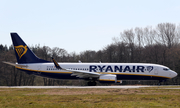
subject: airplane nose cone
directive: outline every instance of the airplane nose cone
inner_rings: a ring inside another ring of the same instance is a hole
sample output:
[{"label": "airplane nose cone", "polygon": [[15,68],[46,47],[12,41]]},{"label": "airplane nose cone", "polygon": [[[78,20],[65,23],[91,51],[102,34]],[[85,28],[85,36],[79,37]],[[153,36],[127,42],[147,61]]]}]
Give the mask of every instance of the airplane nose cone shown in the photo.
[{"label": "airplane nose cone", "polygon": [[176,72],[172,71],[172,78],[176,77],[178,74]]}]

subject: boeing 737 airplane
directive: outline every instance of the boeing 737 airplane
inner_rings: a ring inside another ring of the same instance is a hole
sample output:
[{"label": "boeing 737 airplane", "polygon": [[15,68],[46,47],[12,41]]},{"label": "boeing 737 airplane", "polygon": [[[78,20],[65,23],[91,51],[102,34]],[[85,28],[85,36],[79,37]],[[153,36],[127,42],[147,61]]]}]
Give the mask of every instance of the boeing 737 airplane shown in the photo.
[{"label": "boeing 737 airplane", "polygon": [[143,63],[58,63],[52,58],[53,62],[44,60],[37,57],[29,48],[19,36],[17,33],[11,33],[11,37],[13,42],[15,54],[17,59],[17,63],[3,62],[5,63],[14,66],[18,69],[27,72],[28,74],[32,74],[44,77],[59,79],[81,79],[88,80],[88,85],[91,86],[95,86],[97,81],[101,82],[100,83],[104,82],[109,83],[119,83],[123,80],[157,80],[161,81],[173,78],[177,76],[177,73],[171,70],[167,67],[162,65]]}]

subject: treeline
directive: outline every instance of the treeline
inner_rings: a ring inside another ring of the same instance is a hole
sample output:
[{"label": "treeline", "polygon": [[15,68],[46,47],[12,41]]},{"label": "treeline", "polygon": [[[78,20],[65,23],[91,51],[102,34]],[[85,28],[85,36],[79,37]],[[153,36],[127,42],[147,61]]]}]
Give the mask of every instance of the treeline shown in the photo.
[{"label": "treeline", "polygon": [[[88,50],[82,52],[78,54],[74,52],[69,53],[64,49],[56,47],[52,48],[45,46],[41,47],[41,45],[29,46],[32,51],[39,57],[46,60],[51,61],[51,57],[54,57],[57,61],[62,62],[78,62],[79,60],[82,62],[104,62],[113,63],[111,62],[120,63],[152,63],[164,65],[177,72],[178,76],[175,78],[162,83],[165,84],[180,84],[180,40],[180,24],[178,27],[176,24],[168,23],[160,23],[154,28],[150,26],[143,28],[135,27],[137,28],[125,30],[121,32],[119,37],[114,37],[112,44],[108,45],[101,50],[97,51]],[[0,85],[16,86],[25,85],[86,85],[86,81],[80,80],[72,81],[74,80],[57,80],[46,78],[38,77],[33,75],[29,75],[24,72],[18,70],[11,66],[4,64],[0,62]],[[0,45],[0,61],[17,62],[14,53],[13,46],[8,46]],[[151,85],[159,83],[156,81],[123,81],[123,84],[146,84]],[[99,82],[98,85],[102,85]]]}]

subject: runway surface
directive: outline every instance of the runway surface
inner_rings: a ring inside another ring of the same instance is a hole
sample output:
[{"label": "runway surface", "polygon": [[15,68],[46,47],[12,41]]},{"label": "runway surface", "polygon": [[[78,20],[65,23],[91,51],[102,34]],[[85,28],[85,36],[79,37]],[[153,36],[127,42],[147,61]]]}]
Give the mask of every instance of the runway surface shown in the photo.
[{"label": "runway surface", "polygon": [[46,88],[44,89],[49,88],[124,88],[125,89],[130,88],[134,88],[147,87],[151,87],[149,86],[0,86],[0,88],[43,88],[41,89]]},{"label": "runway surface", "polygon": [[[56,88],[112,88],[127,89],[136,88],[140,88],[147,87],[145,88],[150,87],[168,87],[166,88],[158,88],[160,89],[180,89],[180,86],[178,85],[177,84],[175,88],[172,86],[174,85],[170,85],[166,86],[168,85],[154,86],[150,86],[146,85],[148,86],[0,86],[0,88],[36,88],[41,89]],[[173,88],[170,88],[171,87]]]}]

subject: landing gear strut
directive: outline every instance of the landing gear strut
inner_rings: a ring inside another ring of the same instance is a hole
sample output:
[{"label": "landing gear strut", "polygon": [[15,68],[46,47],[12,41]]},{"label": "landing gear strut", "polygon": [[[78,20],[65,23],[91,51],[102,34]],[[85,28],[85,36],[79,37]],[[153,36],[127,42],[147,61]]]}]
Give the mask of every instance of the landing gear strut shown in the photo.
[{"label": "landing gear strut", "polygon": [[90,81],[86,84],[88,84],[88,86],[96,86],[96,81]]},{"label": "landing gear strut", "polygon": [[159,81],[158,86],[162,85],[161,84],[161,81]]}]

